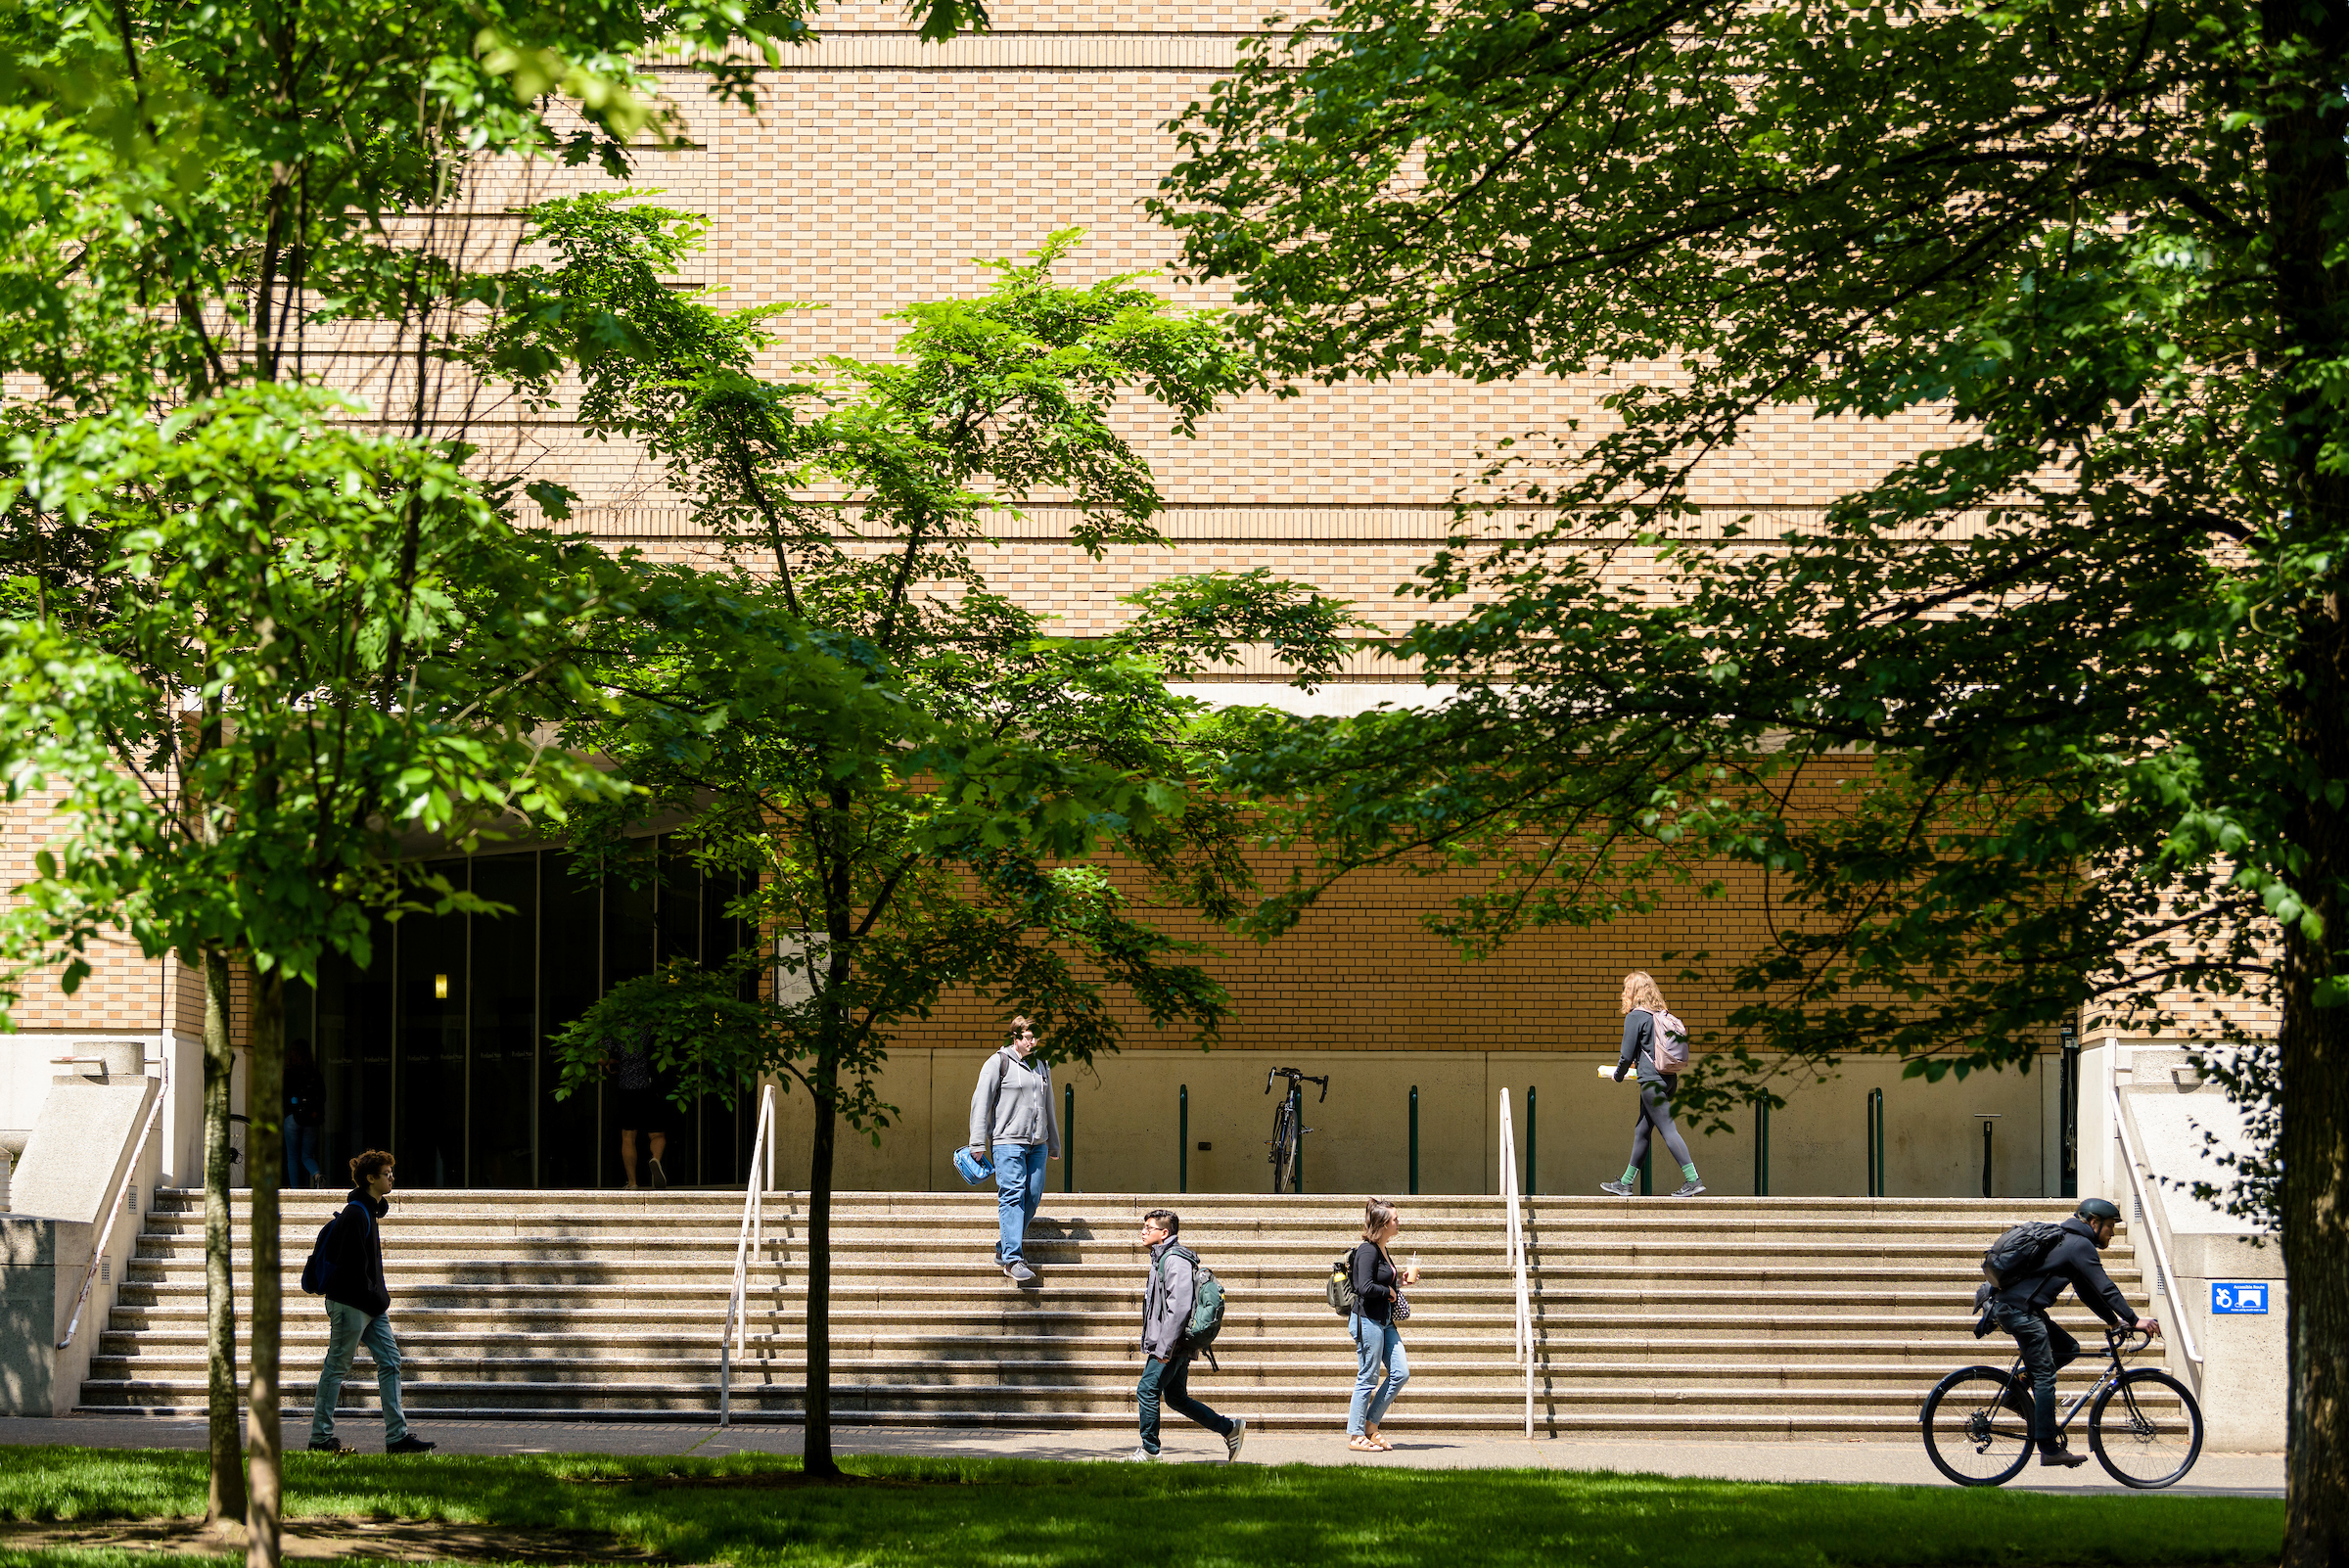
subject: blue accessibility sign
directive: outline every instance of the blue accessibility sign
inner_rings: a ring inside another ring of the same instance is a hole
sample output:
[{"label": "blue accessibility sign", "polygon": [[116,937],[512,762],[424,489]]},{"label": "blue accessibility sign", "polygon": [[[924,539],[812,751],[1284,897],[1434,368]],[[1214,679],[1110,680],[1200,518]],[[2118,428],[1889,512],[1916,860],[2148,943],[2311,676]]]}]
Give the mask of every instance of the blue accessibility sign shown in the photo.
[{"label": "blue accessibility sign", "polygon": [[2215,1281],[2211,1285],[2211,1311],[2213,1314],[2267,1314],[2269,1284],[2265,1281],[2233,1282]]}]

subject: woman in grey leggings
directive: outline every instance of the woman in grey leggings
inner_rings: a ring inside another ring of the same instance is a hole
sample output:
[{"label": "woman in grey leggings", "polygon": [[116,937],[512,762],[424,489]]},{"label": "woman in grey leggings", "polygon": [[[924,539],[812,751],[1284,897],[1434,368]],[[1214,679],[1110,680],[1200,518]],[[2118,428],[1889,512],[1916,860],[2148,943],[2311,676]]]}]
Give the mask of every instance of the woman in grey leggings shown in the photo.
[{"label": "woman in grey leggings", "polygon": [[1668,1152],[1680,1165],[1684,1182],[1672,1196],[1692,1197],[1706,1191],[1674,1118],[1670,1101],[1678,1080],[1658,1070],[1654,1049],[1658,1017],[1671,1017],[1656,982],[1646,972],[1633,972],[1625,977],[1621,1006],[1626,1019],[1619,1062],[1610,1076],[1619,1083],[1627,1071],[1636,1071],[1639,1087],[1639,1105],[1629,1164],[1622,1179],[1600,1183],[1603,1190],[1623,1197],[1635,1194],[1639,1164],[1649,1153],[1651,1135],[1660,1135]]}]

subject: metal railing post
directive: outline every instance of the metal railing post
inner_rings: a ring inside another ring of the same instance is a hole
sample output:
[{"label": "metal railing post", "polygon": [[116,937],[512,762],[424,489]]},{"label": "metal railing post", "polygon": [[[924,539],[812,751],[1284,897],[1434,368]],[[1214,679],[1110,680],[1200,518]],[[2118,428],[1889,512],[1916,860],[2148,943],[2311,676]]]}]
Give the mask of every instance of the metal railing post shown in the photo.
[{"label": "metal railing post", "polygon": [[1756,1196],[1767,1196],[1770,1192],[1770,1125],[1771,1103],[1767,1093],[1757,1096],[1753,1102],[1755,1114],[1754,1127],[1754,1191]]},{"label": "metal railing post", "polygon": [[1187,1095],[1187,1084],[1178,1086],[1178,1192],[1187,1194],[1187,1155],[1189,1151]]},{"label": "metal railing post", "polygon": [[2115,1135],[2119,1141],[2139,1213],[2146,1229],[2155,1257],[2158,1277],[2167,1287],[2163,1292],[2172,1306],[2168,1315],[2180,1333],[2182,1349],[2188,1360],[2200,1366],[2205,1363],[2192,1333],[2189,1309],[2183,1300],[2183,1290],[2176,1286],[2177,1275],[2162,1236],[2161,1217],[2149,1199],[2134,1139],[2130,1135],[2124,1107],[2116,1087],[2108,1084],[2107,1093]]},{"label": "metal railing post", "polygon": [[762,1087],[756,1129],[728,1309],[721,1334],[720,1398],[719,1426],[730,1426],[730,1388],[732,1364],[737,1349],[747,1354],[747,1293],[750,1265],[763,1250],[763,1195],[772,1171],[775,1117],[775,1088],[771,1084]]},{"label": "metal railing post", "polygon": [[1408,1144],[1408,1192],[1414,1196],[1419,1193],[1419,1088],[1414,1084],[1409,1090]]},{"label": "metal railing post", "polygon": [[1530,1440],[1533,1434],[1534,1390],[1533,1385],[1533,1346],[1527,1266],[1529,1253],[1524,1228],[1524,1208],[1517,1181],[1514,1130],[1508,1092],[1504,1086],[1499,1093],[1498,1185],[1504,1208],[1504,1228],[1510,1268],[1515,1279],[1514,1347],[1522,1362],[1524,1382],[1524,1435]]},{"label": "metal railing post", "polygon": [[1074,1163],[1075,1118],[1074,1084],[1064,1084],[1064,1110],[1062,1139],[1063,1147],[1062,1158],[1064,1169],[1064,1193],[1074,1193]]}]

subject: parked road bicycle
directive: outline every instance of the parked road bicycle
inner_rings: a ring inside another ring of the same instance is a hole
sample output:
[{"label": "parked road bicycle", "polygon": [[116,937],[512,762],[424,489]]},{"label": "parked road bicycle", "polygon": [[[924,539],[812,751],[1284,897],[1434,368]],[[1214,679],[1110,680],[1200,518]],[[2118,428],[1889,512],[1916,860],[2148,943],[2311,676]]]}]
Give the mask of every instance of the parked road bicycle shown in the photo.
[{"label": "parked road bicycle", "polygon": [[1327,1100],[1328,1076],[1313,1077],[1294,1069],[1276,1068],[1268,1072],[1266,1092],[1270,1093],[1274,1079],[1286,1079],[1289,1085],[1277,1108],[1269,1157],[1272,1168],[1272,1191],[1275,1195],[1285,1191],[1303,1192],[1302,1136],[1314,1130],[1302,1126],[1302,1084],[1314,1083],[1321,1088],[1316,1104]]},{"label": "parked road bicycle", "polygon": [[[2135,1489],[2163,1489],[2181,1480],[2197,1460],[2204,1435],[2203,1417],[2191,1393],[2170,1374],[2150,1366],[2127,1367],[2126,1357],[2148,1346],[2152,1337],[2127,1327],[2105,1329],[2105,1348],[2110,1363],[2057,1419],[2060,1433],[2087,1407],[2091,1451],[2116,1482]],[[1950,1373],[1927,1397],[1920,1414],[1926,1448],[1937,1469],[1960,1486],[1998,1486],[2015,1477],[2032,1458],[2033,1385],[2019,1356],[2009,1369],[1975,1364]]]}]

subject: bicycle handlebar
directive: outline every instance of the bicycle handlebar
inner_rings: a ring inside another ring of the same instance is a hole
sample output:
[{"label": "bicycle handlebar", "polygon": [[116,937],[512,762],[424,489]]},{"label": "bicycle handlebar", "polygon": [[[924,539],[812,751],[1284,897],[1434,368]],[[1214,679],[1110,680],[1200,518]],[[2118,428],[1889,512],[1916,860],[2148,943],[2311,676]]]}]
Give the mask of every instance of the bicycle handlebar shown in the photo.
[{"label": "bicycle handlebar", "polygon": [[1286,1078],[1293,1083],[1312,1082],[1319,1085],[1320,1091],[1316,1103],[1325,1102],[1329,1082],[1328,1076],[1313,1077],[1293,1069],[1277,1068],[1268,1071],[1266,1090],[1267,1094],[1271,1091],[1273,1079]]}]

